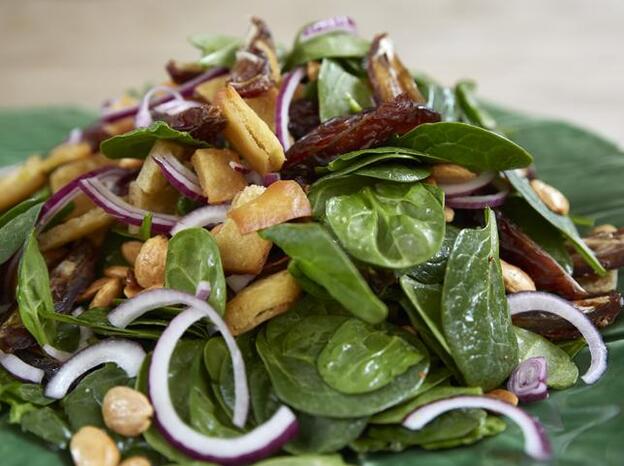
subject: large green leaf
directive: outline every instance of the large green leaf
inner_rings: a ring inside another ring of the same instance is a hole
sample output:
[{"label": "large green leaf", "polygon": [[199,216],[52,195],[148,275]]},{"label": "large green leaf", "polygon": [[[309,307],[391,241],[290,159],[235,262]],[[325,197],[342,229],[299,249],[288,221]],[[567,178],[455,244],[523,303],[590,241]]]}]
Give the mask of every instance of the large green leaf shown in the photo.
[{"label": "large green leaf", "polygon": [[[600,222],[624,223],[624,184],[620,179],[624,163],[622,151],[613,144],[589,132],[561,122],[537,120],[489,106],[489,110],[509,137],[533,154],[541,177],[561,189],[571,201],[573,213],[593,216]],[[624,390],[624,322],[620,322],[607,331],[610,367],[604,378],[590,388],[580,381],[571,389],[552,392],[549,400],[534,404],[529,410],[544,423],[554,445],[557,459],[552,464],[558,466],[619,466],[624,455],[624,443],[620,440],[624,427],[624,400],[620,395]],[[15,163],[33,152],[44,151],[65,137],[70,128],[89,122],[91,113],[74,109],[55,108],[51,109],[0,110],[0,121],[5,129],[0,145],[0,163],[5,165]],[[398,466],[406,464],[425,464],[429,466],[516,466],[540,466],[544,464],[530,461],[522,451],[522,437],[519,430],[511,424],[505,433],[472,446],[440,451],[408,450],[402,453],[367,455],[359,458],[359,464],[367,466]],[[72,464],[67,455],[50,450],[40,442],[19,432],[19,427],[9,425],[6,418],[0,418],[0,454],[3,466],[64,466]],[[588,365],[588,354],[585,349],[576,360],[583,372]]]}]

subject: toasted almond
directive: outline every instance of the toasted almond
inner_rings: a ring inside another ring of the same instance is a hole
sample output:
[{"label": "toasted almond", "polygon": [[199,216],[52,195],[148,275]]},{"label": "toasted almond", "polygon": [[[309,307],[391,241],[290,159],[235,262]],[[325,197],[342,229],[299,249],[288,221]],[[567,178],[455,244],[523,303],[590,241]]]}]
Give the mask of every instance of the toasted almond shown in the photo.
[{"label": "toasted almond", "polygon": [[142,246],[136,259],[134,266],[134,274],[137,280],[138,284],[145,288],[153,286],[163,286],[165,279],[165,269],[168,244],[166,236],[158,235],[147,240]]},{"label": "toasted almond", "polygon": [[486,393],[484,395],[507,403],[514,406],[518,406],[518,397],[513,393],[507,390],[501,389],[496,389]]},{"label": "toasted almond", "polygon": [[536,287],[534,282],[528,274],[518,267],[508,263],[501,259],[500,261],[501,265],[504,284],[506,291],[510,293],[515,293],[523,291],[535,291]]},{"label": "toasted almond", "polygon": [[78,301],[85,301],[90,299],[94,297],[99,290],[107,283],[111,280],[115,280],[108,277],[104,277],[97,279],[89,285],[85,291],[78,297]]},{"label": "toasted almond", "polygon": [[121,296],[122,290],[122,280],[118,278],[108,278],[108,281],[98,290],[90,304],[88,308],[103,307],[109,307],[113,302],[117,298]]},{"label": "toasted almond", "polygon": [[134,266],[136,259],[143,244],[143,242],[139,241],[126,241],[121,246],[121,252],[124,259],[132,266]]},{"label": "toasted almond", "polygon": [[446,223],[450,223],[454,220],[455,212],[452,208],[445,206],[444,209],[444,213],[445,221]]},{"label": "toasted almond", "polygon": [[127,276],[129,270],[129,266],[125,266],[113,265],[115,266],[110,266],[106,268],[103,272],[105,277],[117,278],[125,280]]},{"label": "toasted almond", "polygon": [[316,81],[318,78],[321,66],[319,61],[308,61],[306,67],[306,73],[309,81]]},{"label": "toasted almond", "polygon": [[228,122],[224,132],[225,136],[236,150],[249,164],[255,170],[262,175],[274,171],[279,171],[285,160],[284,151],[278,139],[268,126],[240,96],[232,86],[228,85],[216,94],[215,103],[222,111]]},{"label": "toasted almond", "polygon": [[471,171],[459,165],[450,163],[442,163],[431,166],[432,176],[438,184],[457,184],[466,182],[474,179],[477,175]]},{"label": "toasted almond", "polygon": [[125,282],[125,286],[123,291],[125,296],[130,299],[139,294],[143,289],[138,283],[132,269],[131,268],[128,272]]},{"label": "toasted almond", "polygon": [[568,215],[570,208],[570,204],[566,197],[557,189],[540,180],[534,179],[530,181],[530,185],[543,203],[553,212],[562,215]]},{"label": "toasted almond", "polygon": [[602,224],[604,225],[599,225],[594,227],[591,231],[591,235],[604,234],[611,234],[616,232],[619,230],[614,225],[608,224]]}]

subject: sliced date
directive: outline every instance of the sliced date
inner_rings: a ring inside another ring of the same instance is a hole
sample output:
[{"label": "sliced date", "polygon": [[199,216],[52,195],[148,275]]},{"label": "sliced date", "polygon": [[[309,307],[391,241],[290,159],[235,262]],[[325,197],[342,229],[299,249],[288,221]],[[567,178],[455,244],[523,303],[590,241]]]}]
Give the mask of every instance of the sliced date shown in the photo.
[{"label": "sliced date", "polygon": [[[588,247],[593,250],[596,256],[605,269],[610,270],[616,269],[624,267],[624,228],[621,228],[612,233],[600,233],[583,238]],[[580,275],[592,274],[592,269],[578,253],[573,252],[572,256],[574,267],[574,275]]]}]

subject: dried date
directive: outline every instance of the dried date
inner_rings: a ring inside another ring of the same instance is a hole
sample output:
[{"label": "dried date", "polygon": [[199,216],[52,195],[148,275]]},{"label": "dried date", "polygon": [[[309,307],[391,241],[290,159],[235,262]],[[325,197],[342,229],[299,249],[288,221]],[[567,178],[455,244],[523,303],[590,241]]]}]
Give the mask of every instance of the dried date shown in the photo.
[{"label": "dried date", "polygon": [[300,99],[292,102],[289,108],[289,123],[288,128],[289,132],[293,137],[295,141],[300,139],[320,125],[319,110],[318,102],[316,100]]},{"label": "dried date", "polygon": [[174,60],[169,60],[166,65],[166,70],[174,83],[180,85],[202,74],[205,70],[202,66],[194,62],[185,63]]},{"label": "dried date", "polygon": [[[597,258],[606,270],[612,270],[624,267],[624,228],[621,228],[616,231],[599,233],[583,238],[588,247],[593,250]],[[592,269],[582,257],[574,251],[571,255],[573,260],[574,268],[574,274],[579,276],[593,273]]]},{"label": "dried date", "polygon": [[73,310],[78,297],[95,278],[95,266],[97,258],[97,251],[90,242],[85,240],[77,243],[65,259],[60,262],[50,273],[50,286],[56,312],[66,314]]},{"label": "dried date", "polygon": [[217,106],[205,104],[194,107],[187,108],[172,114],[153,111],[152,114],[154,119],[166,122],[172,128],[179,131],[187,132],[195,138],[204,141],[217,145],[219,143],[221,134],[227,123],[227,121]]}]

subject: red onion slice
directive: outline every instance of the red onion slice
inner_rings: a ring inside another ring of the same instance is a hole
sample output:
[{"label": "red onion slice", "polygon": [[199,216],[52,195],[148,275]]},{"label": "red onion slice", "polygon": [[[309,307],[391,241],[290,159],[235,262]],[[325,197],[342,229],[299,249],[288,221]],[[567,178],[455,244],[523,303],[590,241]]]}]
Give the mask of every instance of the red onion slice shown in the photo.
[{"label": "red onion slice", "polygon": [[281,177],[279,173],[275,172],[271,172],[263,176],[263,180],[262,182],[263,186],[267,187],[274,183],[278,181],[280,181]]},{"label": "red onion slice", "polygon": [[110,338],[97,343],[78,352],[63,364],[50,380],[45,388],[44,395],[50,398],[61,399],[67,394],[74,381],[90,370],[102,364],[111,362],[115,363],[127,373],[129,377],[136,377],[145,357],[145,352],[139,344],[128,340]]},{"label": "red onion slice", "polygon": [[190,170],[171,154],[160,154],[151,156],[159,167],[164,176],[175,189],[188,198],[200,202],[207,202],[207,198],[204,195],[198,179],[197,175]]},{"label": "red onion slice", "polygon": [[226,281],[228,286],[236,293],[237,293],[242,289],[246,287],[249,283],[255,279],[256,275],[246,274],[233,274],[226,277]]},{"label": "red onion slice", "polygon": [[[88,327],[84,326],[79,326],[80,334],[78,346],[78,351],[88,346],[88,341],[94,334],[92,330]],[[78,307],[72,312],[72,316],[79,317],[84,311],[83,307]]]},{"label": "red onion slice", "polygon": [[347,16],[335,16],[329,18],[317,21],[305,27],[302,31],[299,37],[300,41],[303,42],[310,40],[315,37],[326,34],[339,31],[354,34],[357,32],[357,27],[355,21],[351,18]]},{"label": "red onion slice", "polygon": [[607,348],[600,333],[586,315],[567,301],[553,294],[539,291],[528,291],[507,295],[511,316],[527,312],[536,311],[551,313],[560,317],[576,327],[587,342],[591,356],[591,363],[587,371],[581,378],[588,384],[595,383],[603,374],[607,367]]},{"label": "red onion slice", "polygon": [[210,282],[206,281],[201,281],[197,284],[195,296],[199,299],[204,300],[204,301],[208,299],[211,293],[211,286]]},{"label": "red onion slice", "polygon": [[276,112],[275,121],[276,135],[286,152],[291,145],[290,136],[288,129],[289,119],[289,110],[291,102],[298,85],[305,76],[305,72],[302,67],[298,67],[290,72],[283,76],[276,101]]},{"label": "red onion slice", "polygon": [[0,349],[0,364],[5,370],[18,379],[25,382],[29,382],[39,384],[42,382],[44,375],[44,371],[40,369],[28,364],[13,354],[5,353]]},{"label": "red onion slice", "polygon": [[[223,464],[247,464],[256,461],[277,451],[297,433],[297,421],[293,412],[287,406],[281,406],[271,418],[251,431],[235,438],[217,438],[204,435],[188,426],[178,415],[172,402],[169,386],[169,370],[170,360],[177,343],[188,328],[200,319],[207,317],[219,328],[230,350],[234,366],[235,383],[238,388],[237,375],[243,377],[238,382],[243,382],[248,403],[248,397],[243,360],[234,340],[221,318],[210,306],[200,301],[201,307],[194,304],[171,321],[159,339],[154,350],[149,372],[149,394],[154,408],[158,427],[166,438],[179,449],[195,459]],[[240,417],[240,412],[235,405],[234,424],[240,427],[245,424],[245,417]],[[238,395],[235,404],[239,406],[240,399]],[[189,304],[190,300],[186,299],[184,304]]]},{"label": "red onion slice", "polygon": [[82,142],[83,136],[83,132],[81,128],[73,128],[69,133],[67,138],[66,141],[67,144],[78,144]]},{"label": "red onion slice", "polygon": [[487,185],[494,179],[496,174],[493,172],[483,172],[475,178],[464,183],[448,184],[438,184],[438,186],[445,194],[447,198],[459,196],[465,196],[474,192]]},{"label": "red onion slice", "polygon": [[167,102],[161,104],[153,108],[155,112],[166,114],[172,116],[192,108],[200,107],[202,104],[194,101],[174,99]]},{"label": "red onion slice", "polygon": [[463,196],[446,198],[445,200],[446,206],[458,209],[482,209],[488,207],[497,207],[503,205],[507,196],[510,191],[504,190],[494,194],[473,196]]},{"label": "red onion slice", "polygon": [[152,229],[157,232],[167,233],[175,226],[179,219],[175,216],[151,212],[131,205],[105,187],[101,181],[93,178],[80,180],[80,186],[83,192],[97,205],[110,215],[129,225],[141,226],[145,216],[152,213]]},{"label": "red onion slice", "polygon": [[48,344],[46,344],[41,348],[47,355],[58,361],[64,362],[72,357],[73,353],[67,352],[56,348]]},{"label": "red onion slice", "polygon": [[81,192],[80,181],[86,179],[93,178],[97,178],[104,182],[115,181],[128,174],[128,171],[115,167],[103,167],[77,177],[50,197],[43,205],[38,220],[38,228],[41,229],[45,227],[54,216],[64,208]]},{"label": "red onion slice", "polygon": [[508,390],[516,394],[519,400],[523,402],[531,402],[546,399],[549,395],[547,385],[547,360],[542,356],[529,358],[523,361],[515,368],[510,377],[507,386]]},{"label": "red onion slice", "polygon": [[229,161],[229,166],[234,170],[242,174],[247,174],[251,172],[251,169],[250,169],[246,166],[240,163],[233,161]]},{"label": "red onion slice", "polygon": [[[211,68],[211,69],[173,89],[177,91],[181,96],[187,98],[192,96],[194,90],[198,85],[227,74],[228,70],[229,69],[221,67]],[[113,122],[118,120],[136,115],[139,110],[139,106],[133,106],[118,111],[110,112],[103,114],[101,120],[104,122]],[[173,100],[174,98],[171,94],[154,99],[151,103],[151,108]]]},{"label": "red onion slice", "polygon": [[218,224],[224,222],[227,217],[227,213],[230,206],[229,204],[218,204],[196,209],[180,219],[171,230],[170,234],[173,236],[179,232],[186,229],[196,227],[203,227]]},{"label": "red onion slice", "polygon": [[164,95],[169,95],[173,98],[170,100],[180,101],[184,101],[184,99],[180,93],[174,88],[160,85],[162,86],[156,86],[148,90],[143,97],[135,117],[135,128],[141,128],[148,127],[153,121],[150,110],[150,103],[152,98],[156,92],[166,93]]},{"label": "red onion slice", "polygon": [[525,440],[524,451],[530,456],[538,460],[549,460],[552,456],[552,449],[548,438],[538,420],[532,417],[521,409],[500,400],[483,396],[458,396],[433,402],[418,408],[406,417],[402,426],[412,430],[422,429],[426,425],[441,414],[456,409],[479,408],[500,414],[509,418],[519,426],[523,433]]}]

